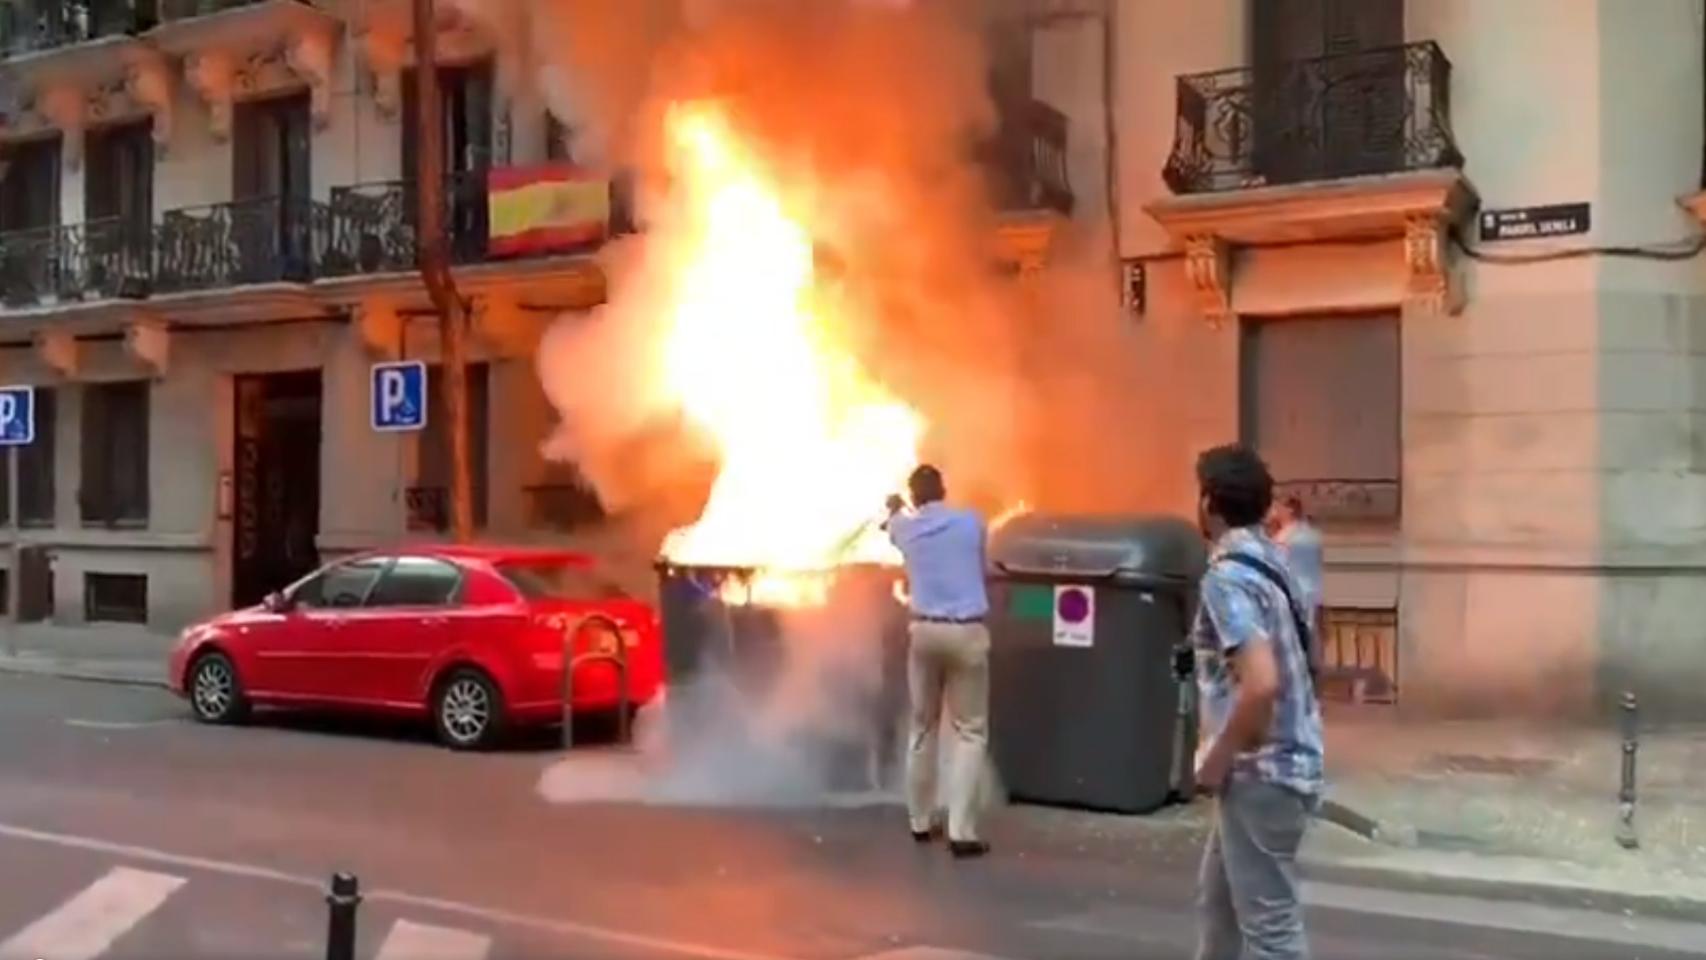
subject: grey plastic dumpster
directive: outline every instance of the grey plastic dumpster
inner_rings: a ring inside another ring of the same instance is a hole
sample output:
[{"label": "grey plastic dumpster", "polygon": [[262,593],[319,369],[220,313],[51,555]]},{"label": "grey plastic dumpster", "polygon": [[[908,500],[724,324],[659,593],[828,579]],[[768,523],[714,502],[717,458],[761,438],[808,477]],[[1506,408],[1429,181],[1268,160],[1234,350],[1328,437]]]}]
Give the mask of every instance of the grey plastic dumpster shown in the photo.
[{"label": "grey plastic dumpster", "polygon": [[1195,526],[1177,518],[1033,516],[1016,517],[991,536],[991,745],[1007,790],[1015,800],[1127,813],[1149,812],[1191,792],[1197,720],[1187,637],[1206,551]]}]

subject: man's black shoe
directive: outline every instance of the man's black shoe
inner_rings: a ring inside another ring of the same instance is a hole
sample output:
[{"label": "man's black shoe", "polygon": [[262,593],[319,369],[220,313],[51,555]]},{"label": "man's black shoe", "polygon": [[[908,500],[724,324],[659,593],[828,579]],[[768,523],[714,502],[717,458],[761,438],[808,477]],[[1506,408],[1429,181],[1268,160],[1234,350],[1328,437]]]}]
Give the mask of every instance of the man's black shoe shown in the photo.
[{"label": "man's black shoe", "polygon": [[983,841],[951,841],[949,845],[951,854],[957,859],[967,859],[981,857],[989,853],[990,848],[988,843]]},{"label": "man's black shoe", "polygon": [[933,828],[923,831],[913,830],[911,834],[915,843],[922,845],[928,844],[934,841],[940,837],[940,830],[937,828]]}]

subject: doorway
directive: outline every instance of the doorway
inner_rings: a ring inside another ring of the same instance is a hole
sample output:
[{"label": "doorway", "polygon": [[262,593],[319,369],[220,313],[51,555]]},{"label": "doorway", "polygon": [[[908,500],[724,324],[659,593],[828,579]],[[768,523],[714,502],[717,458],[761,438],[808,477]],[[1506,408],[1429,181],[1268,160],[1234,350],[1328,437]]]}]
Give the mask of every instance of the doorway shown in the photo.
[{"label": "doorway", "polygon": [[282,588],[319,567],[317,540],[320,506],[320,470],[322,379],[319,371],[238,376],[235,383],[235,465],[233,481],[233,537],[232,602],[238,608],[259,603],[268,593]]}]

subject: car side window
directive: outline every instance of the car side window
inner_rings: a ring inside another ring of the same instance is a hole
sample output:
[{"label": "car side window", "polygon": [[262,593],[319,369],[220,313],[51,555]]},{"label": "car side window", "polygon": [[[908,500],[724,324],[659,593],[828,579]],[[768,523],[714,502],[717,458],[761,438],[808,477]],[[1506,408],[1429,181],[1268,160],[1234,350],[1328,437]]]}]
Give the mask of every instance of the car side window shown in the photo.
[{"label": "car side window", "polygon": [[452,564],[436,559],[421,557],[399,557],[385,573],[365,603],[369,607],[428,607],[447,606],[455,603],[461,584],[461,572]]},{"label": "car side window", "polygon": [[344,609],[360,607],[366,599],[389,561],[381,558],[367,558],[330,567],[314,578],[303,583],[293,595],[292,599],[301,606],[312,609]]}]

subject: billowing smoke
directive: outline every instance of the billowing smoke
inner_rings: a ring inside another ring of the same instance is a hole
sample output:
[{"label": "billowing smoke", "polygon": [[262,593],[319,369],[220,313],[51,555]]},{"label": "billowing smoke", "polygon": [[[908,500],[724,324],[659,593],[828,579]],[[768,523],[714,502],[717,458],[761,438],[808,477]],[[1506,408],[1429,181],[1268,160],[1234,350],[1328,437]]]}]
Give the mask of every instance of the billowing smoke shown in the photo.
[{"label": "billowing smoke", "polygon": [[[641,216],[666,207],[672,182],[662,138],[669,110],[682,103],[713,102],[786,192],[786,201],[813,230],[818,295],[839,303],[835,316],[859,319],[836,335],[863,368],[926,421],[923,456],[945,468],[954,495],[994,512],[1021,500],[1086,508],[1133,497],[1134,482],[1109,476],[1110,444],[1072,415],[1052,424],[1055,404],[1096,404],[1124,376],[1107,365],[1122,352],[1104,257],[1082,272],[1062,271],[1025,289],[995,263],[995,215],[976,148],[995,130],[986,50],[989,6],[964,0],[458,0],[497,34],[506,84],[534,84],[554,114],[574,129],[577,159],[632,172]],[[562,422],[545,453],[579,465],[642,557],[659,546],[662,532],[696,519],[716,474],[716,452],[672,404],[664,382],[670,272],[680,269],[679,238],[665,219],[605,250],[610,302],[595,312],[562,317],[540,345],[539,373]],[[821,794],[826,786],[819,757],[797,745],[862,719],[841,693],[866,691],[879,645],[855,620],[828,627],[800,620],[787,627],[797,655],[764,704],[712,682],[694,687],[718,720],[634,794],[711,801]],[[551,788],[558,795],[587,795],[585,780]]]}]

